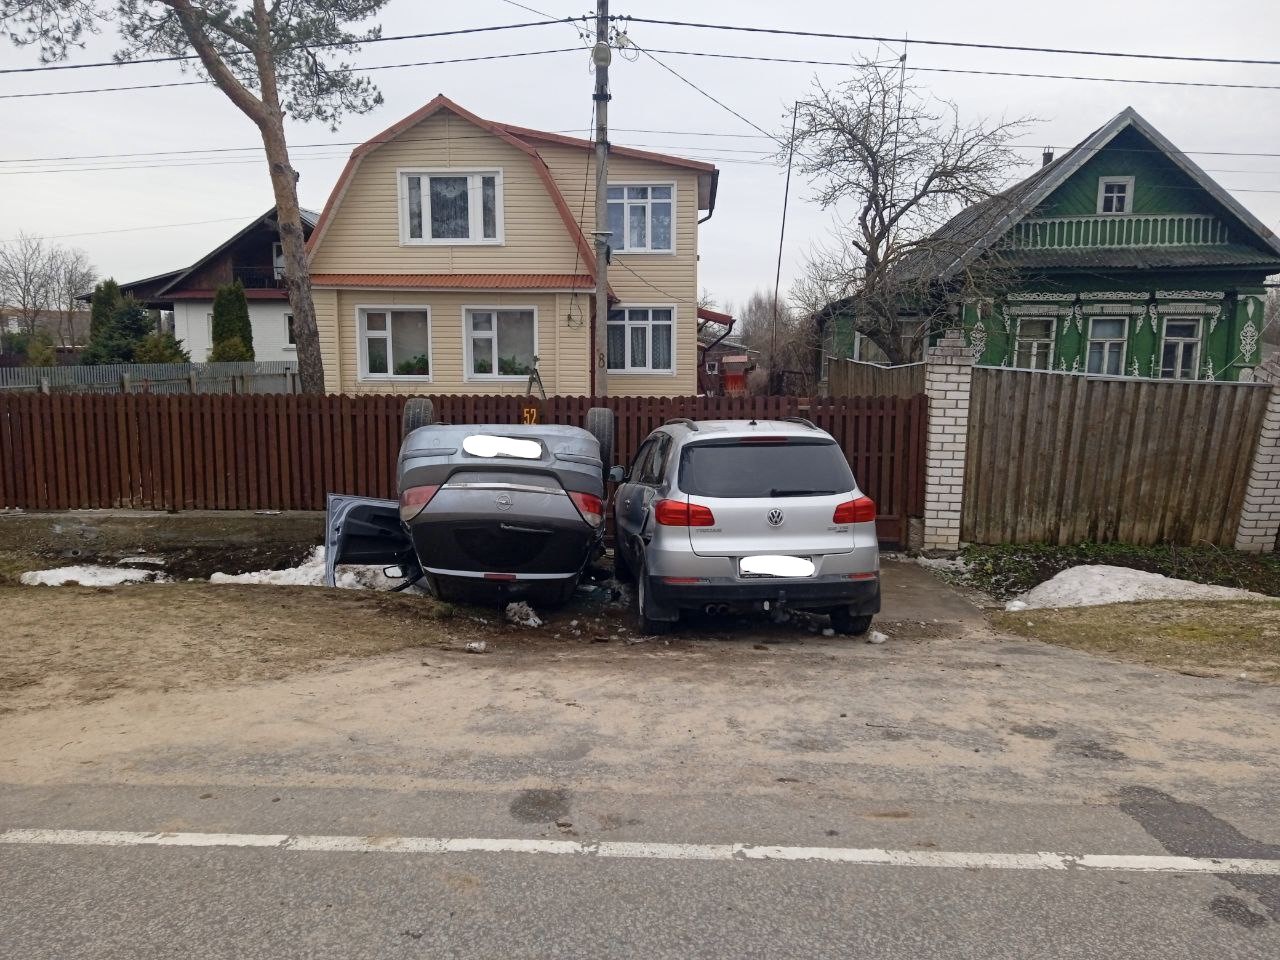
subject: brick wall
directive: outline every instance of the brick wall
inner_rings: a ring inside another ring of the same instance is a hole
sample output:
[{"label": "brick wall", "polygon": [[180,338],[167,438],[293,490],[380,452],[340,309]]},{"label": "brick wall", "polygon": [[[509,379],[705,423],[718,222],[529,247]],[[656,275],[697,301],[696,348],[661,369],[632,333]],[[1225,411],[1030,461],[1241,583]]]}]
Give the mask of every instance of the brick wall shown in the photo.
[{"label": "brick wall", "polygon": [[1254,379],[1273,383],[1255,450],[1247,488],[1235,540],[1236,550],[1256,553],[1274,551],[1280,526],[1280,385],[1280,362],[1274,357],[1254,370]]},{"label": "brick wall", "polygon": [[923,542],[923,550],[953,551],[959,548],[961,510],[963,501],[965,464],[973,358],[959,330],[950,330],[926,356],[925,389],[929,407],[928,431],[926,449],[925,507]]}]

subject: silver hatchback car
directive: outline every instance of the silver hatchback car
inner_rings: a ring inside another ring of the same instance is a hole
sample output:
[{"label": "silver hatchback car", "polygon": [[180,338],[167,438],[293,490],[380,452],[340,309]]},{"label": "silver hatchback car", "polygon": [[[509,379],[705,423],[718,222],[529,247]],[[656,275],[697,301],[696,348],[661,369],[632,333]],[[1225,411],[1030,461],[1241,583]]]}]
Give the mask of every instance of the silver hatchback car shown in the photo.
[{"label": "silver hatchback car", "polygon": [[803,419],[775,421],[671,421],[648,435],[628,470],[616,466],[610,477],[620,484],[615,497],[615,569],[620,580],[635,578],[642,629],[654,633],[667,632],[683,610],[698,609],[714,614],[747,609],[776,614],[793,607],[827,613],[834,629],[843,634],[865,634],[880,606],[879,559],[874,502],[860,492],[842,450],[829,434]]}]

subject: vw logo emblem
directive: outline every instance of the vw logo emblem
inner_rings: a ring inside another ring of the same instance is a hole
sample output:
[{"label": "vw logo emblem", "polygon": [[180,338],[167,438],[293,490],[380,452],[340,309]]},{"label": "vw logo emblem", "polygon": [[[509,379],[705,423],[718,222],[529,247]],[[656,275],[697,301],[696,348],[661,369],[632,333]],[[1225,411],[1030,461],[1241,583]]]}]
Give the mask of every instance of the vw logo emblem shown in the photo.
[{"label": "vw logo emblem", "polygon": [[511,497],[505,493],[498,496],[495,502],[498,509],[502,511],[509,510],[512,506],[513,502]]},{"label": "vw logo emblem", "polygon": [[772,509],[767,515],[767,520],[770,525],[776,527],[781,525],[784,521],[784,513],[779,509]]}]

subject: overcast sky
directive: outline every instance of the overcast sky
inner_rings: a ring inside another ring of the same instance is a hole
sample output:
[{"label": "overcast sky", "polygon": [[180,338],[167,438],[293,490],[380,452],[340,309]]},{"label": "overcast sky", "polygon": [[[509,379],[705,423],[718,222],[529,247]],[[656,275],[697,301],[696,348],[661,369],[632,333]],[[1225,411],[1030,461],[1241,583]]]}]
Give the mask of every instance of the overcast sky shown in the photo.
[{"label": "overcast sky", "polygon": [[[1034,4],[1026,0],[853,3],[848,0],[612,1],[617,14],[869,35],[1238,58],[1280,59],[1280,3],[1274,0],[1224,0],[1209,6],[1198,0],[1078,0],[1070,4]],[[24,230],[86,249],[101,273],[126,281],[188,265],[274,202],[259,150],[114,159],[0,163],[0,240]],[[1021,141],[1027,160],[1037,163],[1043,145],[1069,146],[1129,104],[1186,151],[1269,153],[1274,156],[1191,155],[1272,229],[1280,229],[1280,90],[1238,90],[919,72],[912,83],[957,103],[967,118],[1033,115],[1041,119]],[[614,57],[610,117],[614,142],[715,160],[721,170],[717,210],[701,231],[701,283],[723,306],[742,302],[752,289],[773,287],[784,170],[762,160],[773,144],[748,125],[645,58],[632,63]],[[375,113],[348,119],[336,134],[316,124],[290,129],[303,204],[320,210],[350,148],[442,92],[483,117],[551,130],[585,129],[590,116],[592,80],[585,51],[480,63],[414,67],[372,73],[386,100]],[[254,147],[257,130],[213,87],[191,87],[0,100],[0,162],[84,155]],[[1280,67],[1202,64],[909,45],[908,66],[1280,86]],[[806,95],[815,74],[829,84],[840,80],[842,67],[764,63],[659,53],[662,61],[763,129],[781,132],[786,105]],[[902,46],[815,38],[781,37],[634,23],[629,34],[640,47],[839,61],[862,55],[896,58]],[[569,26],[545,26],[471,36],[374,44],[356,55],[362,66],[575,46],[577,39]],[[535,17],[500,0],[445,4],[421,0],[391,0],[382,21],[386,35],[528,21]],[[173,64],[0,75],[0,94],[189,80]],[[807,184],[794,180],[783,263],[784,291],[810,245],[825,243],[833,228],[831,216],[809,201]],[[534,0],[530,5],[553,16],[579,15],[589,4],[580,0]],[[103,34],[71,61],[106,60],[116,42]],[[35,52],[0,47],[0,67],[34,65]]]}]

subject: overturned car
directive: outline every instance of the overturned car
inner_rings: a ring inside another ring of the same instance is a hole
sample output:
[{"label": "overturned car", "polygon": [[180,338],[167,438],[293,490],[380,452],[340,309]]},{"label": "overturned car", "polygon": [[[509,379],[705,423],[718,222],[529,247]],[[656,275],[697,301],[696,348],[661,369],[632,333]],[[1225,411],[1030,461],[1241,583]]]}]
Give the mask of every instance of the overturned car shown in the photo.
[{"label": "overturned car", "polygon": [[605,485],[613,448],[614,418],[610,409],[589,409],[586,429],[564,425],[471,425],[435,423],[431,401],[417,397],[406,404],[397,469],[398,501],[330,494],[327,501],[326,538],[326,584],[335,586],[337,565],[365,564],[399,568],[404,580],[398,590],[420,581],[438,598],[475,602],[503,602],[520,598],[555,604],[569,599],[588,565],[603,551]]}]

